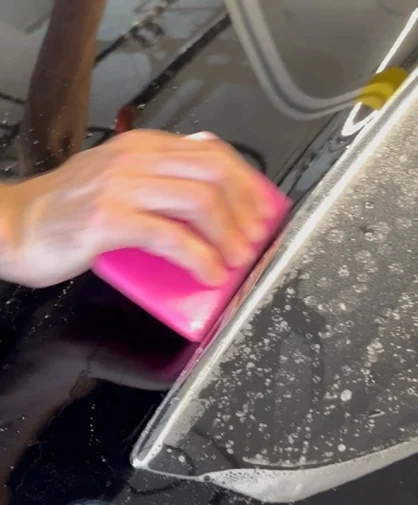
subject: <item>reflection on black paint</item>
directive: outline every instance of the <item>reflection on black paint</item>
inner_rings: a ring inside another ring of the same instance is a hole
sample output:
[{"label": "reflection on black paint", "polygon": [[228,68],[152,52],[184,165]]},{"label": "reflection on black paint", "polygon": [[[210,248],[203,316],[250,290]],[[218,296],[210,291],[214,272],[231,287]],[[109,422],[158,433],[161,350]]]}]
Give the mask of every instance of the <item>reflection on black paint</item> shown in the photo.
[{"label": "reflection on black paint", "polygon": [[7,452],[0,460],[0,476],[12,491],[10,504],[31,504],[54,505],[59,496],[62,504],[68,492],[65,484],[49,496],[47,482],[58,478],[61,483],[71,483],[72,494],[81,498],[88,492],[93,498],[103,492],[118,472],[129,467],[129,453],[144,424],[160,403],[164,395],[194,351],[195,347],[179,337],[92,275],[87,275],[74,284],[63,288],[60,297],[41,302],[8,353],[1,372],[0,419],[4,420],[0,431],[0,449]]}]

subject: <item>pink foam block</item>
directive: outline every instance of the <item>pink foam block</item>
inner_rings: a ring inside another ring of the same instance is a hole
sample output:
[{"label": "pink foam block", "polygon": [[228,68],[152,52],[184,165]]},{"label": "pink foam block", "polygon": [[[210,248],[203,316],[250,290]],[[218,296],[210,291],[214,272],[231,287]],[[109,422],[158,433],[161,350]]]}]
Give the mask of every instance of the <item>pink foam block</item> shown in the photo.
[{"label": "pink foam block", "polygon": [[103,254],[96,259],[93,270],[97,275],[179,334],[193,342],[200,342],[212,329],[256,262],[259,257],[273,237],[290,208],[290,200],[262,175],[259,182],[265,186],[266,198],[270,199],[275,209],[274,217],[265,222],[269,232],[268,237],[263,241],[254,245],[254,262],[244,267],[230,270],[225,284],[216,288],[208,287],[198,282],[185,270],[161,258],[137,249],[123,249]]}]

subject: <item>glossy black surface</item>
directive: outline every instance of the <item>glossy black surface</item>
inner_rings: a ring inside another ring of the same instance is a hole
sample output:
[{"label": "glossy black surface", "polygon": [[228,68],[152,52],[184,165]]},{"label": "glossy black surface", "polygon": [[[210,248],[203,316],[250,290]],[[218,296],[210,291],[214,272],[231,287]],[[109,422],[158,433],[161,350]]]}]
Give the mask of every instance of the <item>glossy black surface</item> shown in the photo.
[{"label": "glossy black surface", "polygon": [[[88,274],[70,284],[36,292],[4,284],[0,285],[0,505],[63,505],[98,500],[108,504],[196,504],[241,503],[249,500],[219,490],[211,485],[167,479],[133,470],[129,462],[130,452],[147,422],[195,349],[94,277]],[[167,88],[161,90],[138,119],[138,126],[164,127],[185,133],[207,128],[255,150],[266,161],[269,177],[279,180],[291,170],[306,172],[315,154],[346,120],[346,113],[312,122],[294,121],[276,111],[263,93],[249,66],[241,46],[231,28],[220,34],[206,50],[195,57]],[[373,14],[377,4],[367,3],[368,17],[362,16],[344,2],[317,3],[316,16],[309,26],[310,37],[321,36],[332,48],[334,65],[310,66],[306,43],[293,52],[289,50],[286,55],[300,82],[317,91],[324,85],[326,93],[339,88],[342,82],[351,84],[354,71],[359,81],[376,69],[405,23],[414,5],[395,9],[389,25]],[[98,65],[92,93],[92,124],[107,129],[119,106],[133,99],[172,58],[185,41],[222,12],[221,2],[208,2],[204,9],[200,0],[196,2],[181,2],[160,22],[168,35],[147,52],[132,39],[106,54]],[[348,504],[369,505],[415,505],[418,500],[418,486],[415,477],[417,458],[413,457],[362,479],[307,500],[308,505]],[[106,48],[128,29],[137,3],[120,1],[120,8],[109,12],[100,35],[100,49]],[[8,143],[10,130],[21,118],[21,105],[8,102],[2,109],[8,120],[1,165],[11,174],[16,163],[15,148]],[[414,63],[417,34],[414,30],[393,61]],[[308,10],[300,1],[291,8],[285,4],[287,19],[299,20],[302,26],[311,16],[314,3]],[[288,48],[294,47],[297,34],[295,30],[283,33],[291,43]],[[338,37],[337,23],[345,23],[345,37]],[[332,14],[321,25],[321,15],[332,7]],[[17,89],[15,84],[0,90],[9,93]],[[302,42],[308,40],[302,31],[298,36]],[[271,324],[268,316],[261,325]],[[368,58],[358,58],[362,50]],[[25,99],[23,90],[16,98]],[[384,1],[385,12],[392,12]],[[87,144],[99,139],[94,136]]]},{"label": "glossy black surface", "polygon": [[[46,496],[42,499],[36,494],[50,490],[55,498],[58,491],[44,484],[57,478],[65,497],[68,492],[65,483],[67,478],[73,496],[78,498],[103,492],[111,475],[110,468],[121,469],[126,465],[130,448],[149,414],[161,400],[161,390],[166,390],[188,357],[187,344],[169,333],[170,332],[91,275],[69,286],[35,294],[22,291],[10,299],[2,313],[2,348],[0,414],[0,446],[2,453],[0,468],[2,482],[9,480],[13,503],[49,503]],[[30,313],[24,314],[17,308],[23,305]]]}]

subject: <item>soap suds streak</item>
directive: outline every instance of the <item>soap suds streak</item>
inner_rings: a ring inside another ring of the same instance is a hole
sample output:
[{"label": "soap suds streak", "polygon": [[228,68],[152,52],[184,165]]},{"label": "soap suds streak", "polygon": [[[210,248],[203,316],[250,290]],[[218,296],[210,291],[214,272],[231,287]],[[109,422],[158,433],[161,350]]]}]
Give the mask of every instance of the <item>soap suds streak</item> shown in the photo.
[{"label": "soap suds streak", "polygon": [[[418,436],[408,441],[374,453],[344,462],[324,465],[318,468],[296,469],[286,469],[285,467],[276,469],[268,468],[244,468],[212,472],[198,476],[176,475],[182,479],[197,481],[204,483],[210,482],[223,488],[269,503],[293,503],[342,484],[356,479],[368,473],[378,470],[418,452]],[[256,458],[248,463],[258,466],[273,466],[275,465],[261,458]],[[153,470],[157,473],[172,478],[174,474]]]}]

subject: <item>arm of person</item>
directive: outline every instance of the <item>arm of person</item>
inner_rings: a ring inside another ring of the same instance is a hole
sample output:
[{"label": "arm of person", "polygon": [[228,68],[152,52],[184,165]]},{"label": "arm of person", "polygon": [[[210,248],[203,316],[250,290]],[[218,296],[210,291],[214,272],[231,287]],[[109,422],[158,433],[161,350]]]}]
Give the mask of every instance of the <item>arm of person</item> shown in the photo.
[{"label": "arm of person", "polygon": [[79,152],[85,135],[88,117],[91,76],[95,58],[97,33],[106,4],[106,0],[56,0],[54,6],[48,29],[41,48],[31,80],[21,128],[20,143],[20,175],[27,177],[55,168],[64,162],[72,155]]}]

